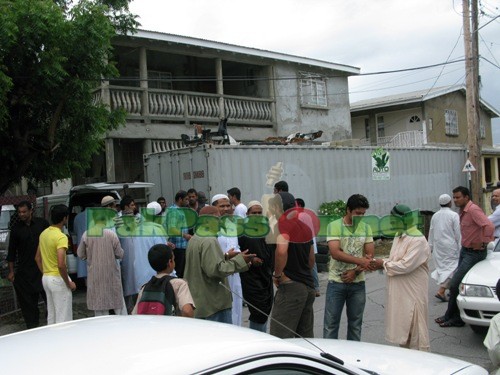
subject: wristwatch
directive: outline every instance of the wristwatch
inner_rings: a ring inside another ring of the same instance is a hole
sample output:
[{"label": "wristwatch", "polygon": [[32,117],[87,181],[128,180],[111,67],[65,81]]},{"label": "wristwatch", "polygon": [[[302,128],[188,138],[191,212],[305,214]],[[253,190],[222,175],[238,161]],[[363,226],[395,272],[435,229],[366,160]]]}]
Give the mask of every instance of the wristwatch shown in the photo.
[{"label": "wristwatch", "polygon": [[280,279],[282,277],[282,273],[279,275],[277,275],[273,273],[273,276],[272,277],[276,279]]}]

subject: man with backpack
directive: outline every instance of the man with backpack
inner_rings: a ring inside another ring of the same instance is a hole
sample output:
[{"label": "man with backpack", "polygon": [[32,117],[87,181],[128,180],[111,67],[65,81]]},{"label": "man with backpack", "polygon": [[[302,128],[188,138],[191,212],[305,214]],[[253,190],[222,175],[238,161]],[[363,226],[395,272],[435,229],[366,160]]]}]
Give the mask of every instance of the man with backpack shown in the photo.
[{"label": "man with backpack", "polygon": [[152,246],[148,253],[148,260],[151,266],[157,273],[153,276],[149,282],[145,284],[139,293],[137,302],[132,312],[133,315],[137,314],[150,315],[174,315],[193,318],[195,306],[187,282],[183,279],[170,276],[175,267],[175,261],[173,252],[171,248],[164,244],[157,244]]}]

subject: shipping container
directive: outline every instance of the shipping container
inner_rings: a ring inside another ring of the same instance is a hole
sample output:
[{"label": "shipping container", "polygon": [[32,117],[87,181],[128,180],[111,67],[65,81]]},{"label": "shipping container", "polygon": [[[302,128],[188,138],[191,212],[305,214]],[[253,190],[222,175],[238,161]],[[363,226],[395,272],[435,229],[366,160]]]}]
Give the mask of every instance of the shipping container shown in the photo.
[{"label": "shipping container", "polygon": [[340,199],[345,200],[354,193],[364,194],[371,204],[368,213],[380,216],[387,215],[394,204],[403,203],[422,211],[438,211],[438,195],[445,193],[452,194],[452,189],[460,185],[467,186],[467,174],[461,171],[467,158],[465,150],[439,148],[405,149],[384,149],[389,153],[387,166],[378,169],[373,154],[376,148],[335,148],[322,146],[202,145],[201,146],[144,155],[146,181],[156,184],[148,193],[148,200],[154,200],[163,195],[170,205],[177,190],[193,188],[205,192],[208,198],[219,193],[225,193],[232,187],[241,188],[243,204],[253,200],[266,200],[266,195],[273,194],[274,183],[280,180],[287,181],[292,194],[305,200],[307,207],[317,211],[321,203]]}]

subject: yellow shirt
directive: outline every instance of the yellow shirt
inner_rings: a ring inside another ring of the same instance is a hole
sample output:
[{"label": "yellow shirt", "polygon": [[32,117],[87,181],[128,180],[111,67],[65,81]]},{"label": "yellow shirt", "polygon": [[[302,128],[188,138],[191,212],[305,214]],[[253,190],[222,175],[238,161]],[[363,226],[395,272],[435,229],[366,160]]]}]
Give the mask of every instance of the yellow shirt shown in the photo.
[{"label": "yellow shirt", "polygon": [[57,259],[57,250],[62,248],[67,249],[68,247],[68,238],[58,227],[50,226],[40,234],[39,243],[43,269],[43,274],[49,276],[60,276]]}]

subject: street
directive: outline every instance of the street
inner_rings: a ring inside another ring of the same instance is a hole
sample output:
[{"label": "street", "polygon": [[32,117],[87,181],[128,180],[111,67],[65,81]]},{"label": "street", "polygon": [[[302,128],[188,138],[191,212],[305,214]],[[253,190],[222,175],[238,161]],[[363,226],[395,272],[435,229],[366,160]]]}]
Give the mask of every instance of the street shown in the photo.
[{"label": "street", "polygon": [[[476,334],[467,326],[460,328],[442,328],[433,322],[435,318],[444,314],[447,304],[440,301],[434,297],[436,290],[435,282],[431,279],[429,283],[429,331],[431,342],[431,352],[457,358],[479,365],[491,372],[492,368],[487,352],[483,344],[484,336]],[[384,339],[385,335],[384,309],[385,301],[385,275],[377,272],[367,274],[367,300],[364,317],[362,340],[366,342],[381,344],[387,344]],[[321,296],[316,299],[314,307],[315,311],[315,337],[322,337],[323,317],[328,273],[320,273]],[[12,316],[0,318],[0,335],[16,332],[25,328],[19,313],[15,314],[17,318]],[[94,315],[86,309],[85,293],[80,291],[74,294],[73,304],[74,308],[74,318],[79,319]],[[345,314],[342,318],[339,339],[346,339],[346,319]],[[248,309],[244,307],[243,325],[248,327]]]}]

